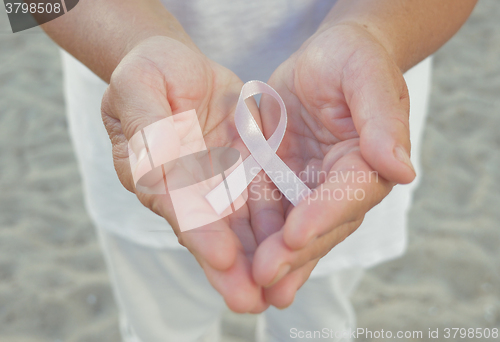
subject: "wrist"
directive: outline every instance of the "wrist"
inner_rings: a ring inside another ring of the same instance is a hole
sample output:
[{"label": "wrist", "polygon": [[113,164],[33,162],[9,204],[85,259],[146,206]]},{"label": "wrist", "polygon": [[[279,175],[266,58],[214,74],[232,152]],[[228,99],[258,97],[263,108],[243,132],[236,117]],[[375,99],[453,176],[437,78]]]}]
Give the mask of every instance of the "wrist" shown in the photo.
[{"label": "wrist", "polygon": [[130,51],[138,45],[147,40],[154,37],[166,37],[172,39],[181,43],[196,52],[201,52],[194,42],[193,42],[188,34],[184,30],[177,21],[170,26],[168,31],[162,28],[153,28],[145,30],[136,30],[136,33],[130,36],[123,48],[121,59],[127,55]]},{"label": "wrist", "polygon": [[366,20],[359,20],[348,19],[344,20],[333,20],[329,22],[323,23],[317,31],[316,34],[320,34],[325,31],[343,26],[346,27],[350,27],[354,30],[364,33],[370,37],[374,42],[382,47],[386,51],[388,55],[400,69],[403,73],[411,67],[411,61],[407,59],[408,54],[402,49],[400,49],[393,36],[386,34],[386,31],[375,24]]},{"label": "wrist", "polygon": [[155,36],[166,36],[178,41],[194,50],[198,50],[195,45],[174,16],[164,8],[160,1],[112,0],[103,1],[97,0],[83,1],[73,10],[67,14],[42,25],[42,27],[55,42],[85,65],[106,82],[109,82],[112,73],[124,57],[136,46],[148,38]]},{"label": "wrist", "polygon": [[178,42],[184,45],[192,50],[196,52],[201,53],[199,49],[175,18],[172,17],[175,22],[171,24],[168,30],[166,30],[163,28],[152,28],[140,30],[141,29],[136,30],[134,34],[131,35],[124,45],[119,57],[120,61],[132,50],[137,46],[146,41],[155,37],[164,37],[169,38]]}]

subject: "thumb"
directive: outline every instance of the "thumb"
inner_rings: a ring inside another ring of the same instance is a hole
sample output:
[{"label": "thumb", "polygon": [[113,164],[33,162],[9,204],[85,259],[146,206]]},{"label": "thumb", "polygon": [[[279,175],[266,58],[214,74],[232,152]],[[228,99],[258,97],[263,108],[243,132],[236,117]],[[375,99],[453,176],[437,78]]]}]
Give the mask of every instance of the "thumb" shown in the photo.
[{"label": "thumb", "polygon": [[387,58],[379,59],[374,58],[363,66],[363,72],[356,72],[356,77],[346,77],[347,82],[343,85],[347,103],[351,111],[353,121],[360,138],[360,147],[362,156],[372,168],[379,172],[381,176],[390,181],[403,184],[410,183],[415,178],[416,174],[410,159],[410,148],[411,150],[409,123],[409,93],[403,75],[397,66]]}]

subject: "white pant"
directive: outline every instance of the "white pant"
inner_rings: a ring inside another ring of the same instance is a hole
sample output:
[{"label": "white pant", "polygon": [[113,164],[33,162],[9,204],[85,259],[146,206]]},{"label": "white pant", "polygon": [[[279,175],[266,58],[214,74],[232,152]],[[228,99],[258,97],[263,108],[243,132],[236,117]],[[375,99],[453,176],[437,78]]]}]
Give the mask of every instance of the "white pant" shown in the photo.
[{"label": "white pant", "polygon": [[[136,244],[104,230],[98,229],[101,245],[103,249],[121,315],[121,328],[124,342],[213,342],[220,342],[220,322],[222,313],[226,307],[222,297],[212,288],[194,257],[186,250],[165,249],[161,250],[150,248]],[[349,297],[361,278],[364,269],[359,268],[335,272],[328,276],[312,278],[298,291],[294,303],[284,311],[271,307],[259,316],[256,333],[259,342],[316,340],[308,338],[297,338],[303,333],[310,331],[337,332],[339,337],[345,331],[355,328],[355,316]],[[334,338],[317,339],[323,341],[350,341],[349,338]]]}]

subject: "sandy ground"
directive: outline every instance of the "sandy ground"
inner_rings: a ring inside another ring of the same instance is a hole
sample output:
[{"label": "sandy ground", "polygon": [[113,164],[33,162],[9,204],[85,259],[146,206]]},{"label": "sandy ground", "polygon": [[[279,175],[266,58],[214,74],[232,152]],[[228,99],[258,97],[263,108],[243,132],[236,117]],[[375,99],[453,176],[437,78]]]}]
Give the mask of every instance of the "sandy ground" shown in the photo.
[{"label": "sandy ground", "polygon": [[[426,337],[428,329],[500,327],[500,156],[500,2],[496,0],[481,0],[472,17],[456,37],[436,54],[430,117],[426,128],[423,155],[424,174],[410,214],[410,246],[406,256],[370,270],[352,299],[359,315],[358,326],[372,330],[423,330]],[[119,342],[115,305],[92,225],[83,207],[80,179],[66,129],[59,57],[56,46],[37,29],[14,35],[9,32],[4,11],[0,10],[0,342],[103,342]],[[255,316],[227,314],[224,321],[225,342],[252,341]]]}]

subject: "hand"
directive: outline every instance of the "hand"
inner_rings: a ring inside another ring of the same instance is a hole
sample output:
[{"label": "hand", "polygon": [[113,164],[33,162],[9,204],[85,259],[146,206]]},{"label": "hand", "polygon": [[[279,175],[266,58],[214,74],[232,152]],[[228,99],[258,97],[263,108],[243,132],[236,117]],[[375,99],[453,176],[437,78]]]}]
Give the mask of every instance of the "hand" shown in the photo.
[{"label": "hand", "polygon": [[[259,245],[254,257],[253,274],[257,283],[266,287],[265,296],[267,302],[281,308],[291,304],[298,289],[308,278],[320,258],[359,227],[366,212],[381,201],[390,191],[395,183],[409,183],[416,177],[409,158],[410,145],[409,134],[409,96],[401,71],[378,40],[362,27],[354,24],[341,24],[318,32],[274,72],[268,83],[278,91],[287,106],[288,116],[287,132],[277,153],[298,175],[302,171],[302,177],[315,192],[294,208],[288,202],[262,198],[251,206],[266,208],[267,223],[259,223],[270,236]],[[277,126],[279,108],[273,99],[263,96],[260,107],[264,133],[268,138]],[[379,173],[378,181],[358,182],[358,174],[368,176],[375,170]],[[356,178],[341,179],[350,172],[356,173]],[[268,184],[270,191],[274,185]]]},{"label": "hand", "polygon": [[[130,191],[135,192],[128,156],[128,140],[143,128],[166,117],[192,109],[196,110],[207,147],[230,146],[242,151],[246,150],[236,130],[232,116],[243,83],[234,73],[211,61],[198,51],[167,37],[153,37],[142,42],[129,52],[114,72],[102,102],[102,116],[113,146],[114,165],[121,182]],[[224,298],[229,308],[237,312],[261,312],[269,306],[263,300],[261,287],[254,282],[251,272],[251,258],[257,246],[250,224],[251,215],[246,205],[233,214],[224,219],[194,230],[180,232],[169,195],[153,195],[136,192],[137,197],[144,205],[168,220],[181,243],[195,256],[212,285]],[[165,134],[165,148],[174,152],[178,143]],[[260,118],[256,115],[256,119],[260,124]]]}]

